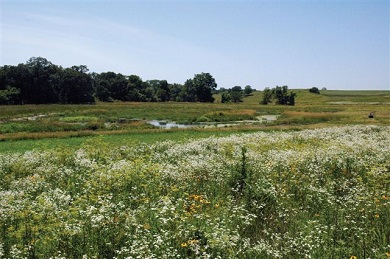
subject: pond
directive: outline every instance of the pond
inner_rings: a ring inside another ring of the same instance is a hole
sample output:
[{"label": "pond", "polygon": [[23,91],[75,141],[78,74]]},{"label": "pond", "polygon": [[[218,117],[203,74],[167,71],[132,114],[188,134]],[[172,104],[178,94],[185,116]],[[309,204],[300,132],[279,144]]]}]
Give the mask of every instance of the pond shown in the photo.
[{"label": "pond", "polygon": [[266,115],[262,116],[258,116],[256,119],[258,120],[245,120],[241,121],[223,122],[206,122],[195,124],[179,124],[173,121],[157,120],[151,120],[147,122],[147,123],[157,127],[165,129],[178,128],[202,127],[207,128],[212,128],[217,127],[215,128],[228,127],[242,125],[246,124],[247,125],[263,123],[269,123],[277,120],[279,116],[280,115]]},{"label": "pond", "polygon": [[148,121],[148,123],[154,126],[166,129],[175,128],[185,128],[197,126],[195,125],[177,124],[176,122],[169,122],[161,120],[150,120],[152,121]]}]

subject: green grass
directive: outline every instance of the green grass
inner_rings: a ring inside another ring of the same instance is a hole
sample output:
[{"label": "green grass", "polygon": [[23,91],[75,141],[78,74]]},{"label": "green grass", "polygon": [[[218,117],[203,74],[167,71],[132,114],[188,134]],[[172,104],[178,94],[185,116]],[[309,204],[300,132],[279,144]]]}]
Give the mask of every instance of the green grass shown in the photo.
[{"label": "green grass", "polygon": [[98,121],[99,119],[98,117],[94,116],[67,116],[69,117],[65,117],[59,118],[59,121],[64,122],[68,122],[81,123],[85,122]]},{"label": "green grass", "polygon": [[379,103],[377,104],[385,103],[390,104],[390,96],[389,91],[342,91],[332,90],[328,90],[322,92],[323,95],[329,97],[331,102],[344,102],[348,103],[348,102],[371,103]]},{"label": "green grass", "polygon": [[0,256],[6,258],[241,258],[247,259],[290,258],[388,258],[390,251],[389,241],[390,233],[390,126],[344,126],[293,132],[262,132],[196,139],[198,132],[185,132],[188,136],[166,133],[166,139],[175,136],[171,142],[148,142],[152,136],[143,134],[142,143],[136,143],[136,136],[129,140],[120,135],[116,140],[113,135],[90,138],[76,150],[64,146],[52,150],[0,155]]},{"label": "green grass", "polygon": [[[13,258],[136,258],[199,258],[199,252],[213,258],[365,258],[385,258],[390,256],[390,217],[389,138],[390,116],[389,91],[322,91],[320,95],[310,93],[306,90],[293,90],[297,93],[296,106],[260,105],[261,92],[256,92],[239,104],[163,103],[98,103],[94,105],[46,105],[0,106],[0,257]],[[146,124],[146,120],[159,119],[185,123],[208,122],[224,122],[252,119],[264,115],[280,115],[277,121],[261,124],[216,128],[159,129]],[[367,117],[371,111],[376,115],[372,120]]]},{"label": "green grass", "polygon": [[[145,134],[149,136],[150,131],[157,132],[163,131],[145,123],[149,120],[164,120],[187,124],[195,124],[201,122],[218,123],[225,123],[243,120],[253,120],[262,115],[281,115],[277,121],[265,124],[258,124],[251,126],[261,130],[267,130],[279,127],[289,128],[310,127],[319,127],[335,125],[364,124],[390,125],[390,91],[321,91],[321,95],[311,93],[306,89],[293,89],[297,93],[296,106],[262,105],[258,104],[262,97],[262,91],[256,91],[250,96],[243,98],[243,102],[236,104],[230,103],[226,104],[218,103],[219,95],[216,96],[216,103],[125,103],[121,102],[109,103],[99,103],[92,105],[35,105],[1,106],[0,113],[0,140],[4,141],[30,139],[59,138],[63,140],[68,137],[70,142],[75,141],[72,137],[84,137],[90,135]],[[368,114],[372,112],[376,115],[374,119],[368,119]],[[19,142],[11,142],[16,146]],[[235,127],[232,131],[240,130]],[[245,125],[242,130],[249,127]],[[52,140],[44,140],[45,143]]]},{"label": "green grass", "polygon": [[237,130],[220,130],[216,131],[212,130],[208,131],[202,130],[194,130],[189,129],[185,130],[170,130],[146,132],[139,132],[120,134],[114,134],[96,135],[61,138],[53,138],[31,139],[8,141],[0,141],[0,153],[12,153],[29,151],[50,150],[61,149],[76,150],[87,143],[104,143],[111,146],[113,149],[124,145],[130,145],[138,143],[153,143],[168,140],[178,142],[183,142],[194,139],[209,137],[220,137],[242,132],[251,132],[258,131],[255,129]]},{"label": "green grass", "polygon": [[320,91],[321,94],[327,96],[372,96],[385,96],[389,97],[390,95],[389,91],[383,90],[327,90],[323,91]]}]

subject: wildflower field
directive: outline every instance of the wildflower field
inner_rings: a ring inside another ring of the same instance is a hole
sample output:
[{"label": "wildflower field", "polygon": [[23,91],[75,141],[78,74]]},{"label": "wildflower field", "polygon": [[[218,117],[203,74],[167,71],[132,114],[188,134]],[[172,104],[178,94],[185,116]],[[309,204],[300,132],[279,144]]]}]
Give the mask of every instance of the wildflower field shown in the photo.
[{"label": "wildflower field", "polygon": [[62,149],[0,154],[0,257],[7,258],[383,258],[390,257],[390,126],[343,126],[290,132],[259,132],[207,138],[179,142],[167,141],[148,144],[134,143],[115,148],[107,144],[86,144],[76,151]]}]

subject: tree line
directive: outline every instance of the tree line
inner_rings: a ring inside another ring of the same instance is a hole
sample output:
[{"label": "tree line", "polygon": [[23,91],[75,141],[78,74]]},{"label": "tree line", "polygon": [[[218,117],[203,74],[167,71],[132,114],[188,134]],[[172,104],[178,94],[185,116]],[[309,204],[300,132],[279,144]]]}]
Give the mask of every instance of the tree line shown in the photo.
[{"label": "tree line", "polygon": [[151,80],[143,81],[139,76],[135,75],[126,76],[119,73],[110,72],[96,73],[89,73],[87,66],[83,65],[66,68],[56,65],[44,58],[40,57],[34,57],[29,59],[26,63],[22,63],[15,66],[7,65],[0,67],[0,104],[38,104],[57,103],[72,104],[93,103],[97,100],[105,102],[118,100],[123,101],[158,102],[172,101],[195,102],[214,102],[213,93],[217,87],[215,80],[209,73],[196,74],[193,78],[186,80],[184,84],[169,83],[165,80]]},{"label": "tree line", "polygon": [[[128,76],[113,72],[90,73],[86,65],[73,66],[67,69],[57,65],[41,57],[32,57],[25,63],[18,64],[17,66],[7,65],[0,67],[0,105],[31,104],[46,104],[53,103],[74,104],[93,103],[97,101],[109,102],[116,101],[161,102],[171,101],[182,102],[214,102],[213,93],[221,93],[221,103],[235,102],[234,103],[242,102],[242,98],[251,94],[253,90],[249,84],[244,88],[237,86],[227,89],[223,88],[216,90],[217,84],[212,75],[208,73],[195,74],[193,78],[186,80],[184,84],[169,83],[165,80],[150,80],[144,81],[137,75]],[[275,104],[288,105],[294,105],[296,93],[288,91],[288,86],[281,87],[277,86],[273,89],[265,88],[260,104],[267,104],[275,100]]]}]

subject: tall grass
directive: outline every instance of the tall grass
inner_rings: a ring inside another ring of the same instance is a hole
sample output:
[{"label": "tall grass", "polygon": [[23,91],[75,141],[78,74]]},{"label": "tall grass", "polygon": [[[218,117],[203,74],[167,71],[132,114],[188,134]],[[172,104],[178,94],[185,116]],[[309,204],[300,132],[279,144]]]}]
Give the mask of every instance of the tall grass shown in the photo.
[{"label": "tall grass", "polygon": [[[164,120],[187,124],[195,124],[201,122],[229,122],[245,120],[253,120],[262,115],[283,115],[273,124],[293,127],[304,125],[324,125],[369,124],[390,125],[389,109],[390,105],[390,96],[389,91],[323,91],[319,94],[313,94],[306,90],[293,90],[297,93],[296,106],[264,105],[259,104],[262,93],[258,91],[251,96],[245,97],[243,102],[238,104],[206,103],[124,103],[120,102],[110,103],[99,103],[92,105],[36,105],[0,106],[0,140],[15,139],[22,135],[26,138],[36,138],[40,132],[42,137],[46,135],[56,135],[51,133],[56,132],[58,136],[73,135],[68,132],[83,131],[86,135],[90,131],[97,131],[101,134],[116,133],[145,129],[147,132],[150,128],[144,123],[149,120]],[[375,113],[375,118],[368,121],[368,115],[371,111]],[[256,125],[262,129],[265,125]],[[125,120],[127,123],[118,123]]]},{"label": "tall grass", "polygon": [[256,133],[207,138],[180,143],[169,141],[148,144],[123,142],[123,146],[114,148],[110,144],[94,139],[76,151],[61,148],[55,151],[0,154],[0,257],[11,258],[246,258],[385,258],[390,255],[390,127],[378,126],[349,126],[292,132]]}]

